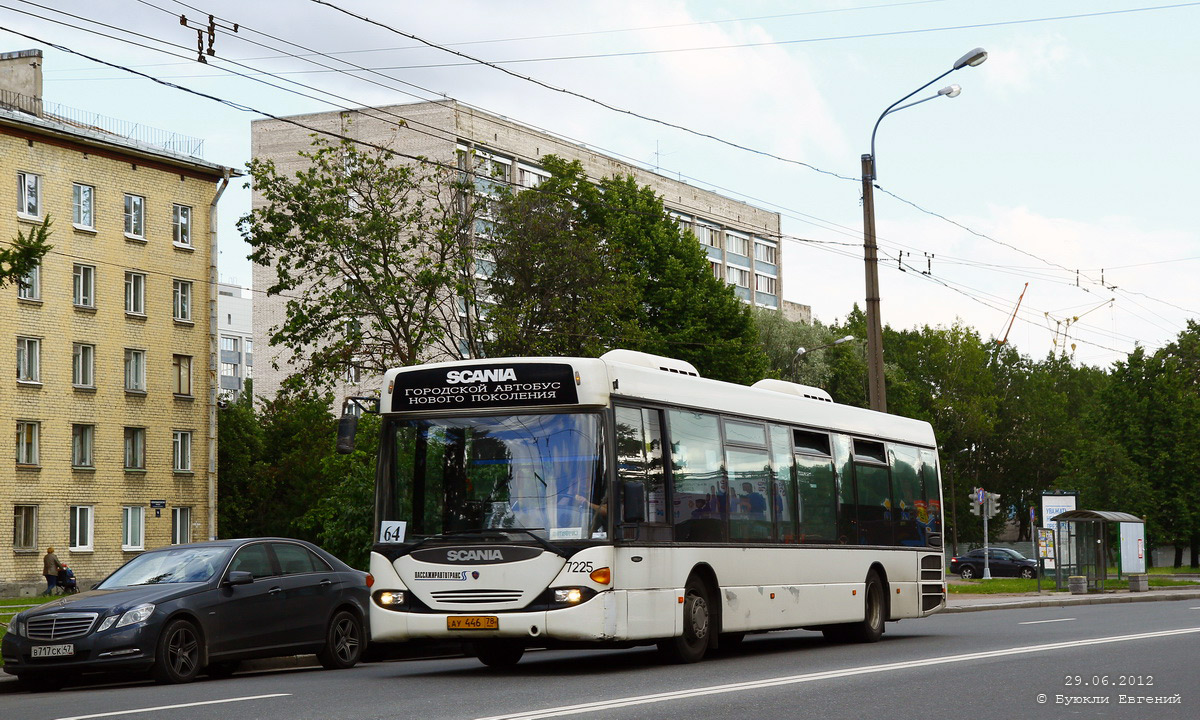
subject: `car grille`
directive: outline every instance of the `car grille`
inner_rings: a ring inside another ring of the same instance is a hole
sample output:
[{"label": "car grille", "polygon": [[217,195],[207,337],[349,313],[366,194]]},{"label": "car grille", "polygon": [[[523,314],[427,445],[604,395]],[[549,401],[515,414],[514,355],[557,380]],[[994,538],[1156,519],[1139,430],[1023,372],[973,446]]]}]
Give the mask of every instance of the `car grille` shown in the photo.
[{"label": "car grille", "polygon": [[522,591],[518,590],[473,589],[469,590],[459,590],[435,592],[430,595],[437,603],[470,604],[501,603],[517,602],[522,596]]},{"label": "car grille", "polygon": [[27,636],[31,639],[56,641],[79,637],[86,635],[98,617],[98,613],[62,613],[39,616],[30,619],[27,624]]}]

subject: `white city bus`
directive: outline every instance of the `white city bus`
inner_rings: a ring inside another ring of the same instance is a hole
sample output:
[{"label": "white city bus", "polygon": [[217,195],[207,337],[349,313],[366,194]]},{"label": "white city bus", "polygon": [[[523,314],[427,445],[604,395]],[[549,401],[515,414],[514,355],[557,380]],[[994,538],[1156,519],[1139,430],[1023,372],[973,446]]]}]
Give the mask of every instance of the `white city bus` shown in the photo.
[{"label": "white city bus", "polygon": [[702,378],[689,363],[618,349],[598,359],[566,358],[485,359],[410,367],[387,372],[380,400],[383,423],[377,479],[370,629],[375,643],[434,638],[468,640],[485,665],[513,665],[528,647],[627,646],[656,643],[665,657],[676,662],[697,662],[709,649],[739,643],[746,633],[792,628],[818,629],[833,640],[878,641],[886,621],[927,616],[945,607],[940,486],[933,429],[923,422],[837,404],[821,389],[766,379],[749,387]]}]

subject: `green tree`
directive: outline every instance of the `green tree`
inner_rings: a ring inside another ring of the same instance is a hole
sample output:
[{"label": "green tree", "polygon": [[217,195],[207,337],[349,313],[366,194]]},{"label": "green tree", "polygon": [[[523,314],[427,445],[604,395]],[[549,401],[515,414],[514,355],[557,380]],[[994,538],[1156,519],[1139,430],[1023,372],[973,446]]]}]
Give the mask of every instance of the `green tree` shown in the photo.
[{"label": "green tree", "polygon": [[598,189],[586,179],[579,161],[567,162],[552,155],[542,158],[543,167],[552,174],[537,187],[514,193],[505,187],[498,191],[491,234],[480,241],[481,249],[495,261],[488,283],[489,308],[481,325],[486,336],[485,351],[488,355],[596,356],[613,347],[636,344],[637,328],[629,320],[635,299],[629,279],[613,272],[613,248],[580,209],[598,205]]},{"label": "green tree", "polygon": [[48,214],[41,224],[30,227],[28,233],[22,233],[19,229],[17,236],[9,247],[0,247],[0,289],[14,281],[18,282],[33,271],[53,246],[47,242],[51,232],[51,219]]},{"label": "green tree", "polygon": [[434,349],[457,353],[451,331],[458,319],[456,298],[468,290],[469,237],[474,215],[473,186],[465,174],[424,163],[404,164],[387,150],[366,150],[348,140],[335,143],[315,137],[310,150],[299,153],[309,165],[289,178],[279,173],[272,162],[255,159],[248,164],[252,184],[260,201],[255,209],[239,220],[239,230],[253,249],[249,259],[274,269],[275,279],[265,292],[288,298],[283,322],[271,330],[270,342],[291,352],[297,381],[314,388],[326,387],[352,368],[374,373],[421,361]]},{"label": "green tree", "polygon": [[219,479],[218,514],[218,526],[221,535],[226,538],[256,536],[264,533],[263,518],[273,503],[274,488],[266,482],[263,463],[263,430],[252,399],[252,387],[249,382],[239,398],[218,409],[218,475]]},{"label": "green tree", "polygon": [[299,519],[298,524],[324,548],[352,566],[364,570],[368,568],[370,550],[373,538],[376,457],[378,450],[380,419],[378,415],[365,415],[360,418],[355,451],[348,455],[328,454],[321,459],[321,470],[327,480],[327,492]]},{"label": "green tree", "polygon": [[[541,187],[499,197],[493,209],[502,222],[497,226],[497,255],[496,295],[512,302],[489,305],[487,326],[496,328],[496,346],[483,343],[488,354],[528,354],[540,348],[596,351],[619,347],[678,358],[692,363],[706,377],[743,383],[761,380],[766,364],[749,307],[738,300],[732,287],[714,277],[704,251],[691,233],[683,234],[665,210],[661,198],[630,176],[603,178],[594,187],[585,182],[579,165],[548,156],[542,160],[554,175]],[[594,288],[575,287],[580,281],[597,283]],[[547,272],[563,277],[539,277]]]}]

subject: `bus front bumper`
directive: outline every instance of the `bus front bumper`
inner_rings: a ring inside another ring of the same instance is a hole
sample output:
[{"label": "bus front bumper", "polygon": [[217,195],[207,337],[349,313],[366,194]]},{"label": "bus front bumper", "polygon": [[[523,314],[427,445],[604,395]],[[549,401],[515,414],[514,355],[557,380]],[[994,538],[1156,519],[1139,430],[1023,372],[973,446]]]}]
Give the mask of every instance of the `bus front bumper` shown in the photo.
[{"label": "bus front bumper", "polygon": [[372,603],[370,610],[371,641],[376,642],[393,642],[430,638],[464,640],[491,638],[523,639],[533,642],[540,638],[565,641],[600,642],[617,638],[618,597],[616,591],[605,591],[576,606],[546,611],[514,612],[490,612],[483,610],[468,613],[415,613],[389,610]]}]

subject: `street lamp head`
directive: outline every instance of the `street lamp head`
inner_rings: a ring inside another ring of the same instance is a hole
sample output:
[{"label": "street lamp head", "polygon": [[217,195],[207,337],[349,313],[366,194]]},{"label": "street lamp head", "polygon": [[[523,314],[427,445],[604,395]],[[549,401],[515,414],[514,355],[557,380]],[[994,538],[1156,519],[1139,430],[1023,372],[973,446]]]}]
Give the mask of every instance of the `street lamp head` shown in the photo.
[{"label": "street lamp head", "polygon": [[834,341],[832,344],[834,345],[838,345],[855,340],[855,336],[851,335],[847,335]]},{"label": "street lamp head", "polygon": [[986,51],[982,48],[975,48],[962,56],[954,63],[953,70],[957,70],[967,66],[975,67],[981,64],[987,59],[988,55]]},{"label": "street lamp head", "polygon": [[953,98],[961,94],[961,87],[956,84],[952,84],[943,88],[938,91],[938,95]]},{"label": "street lamp head", "polygon": [[807,350],[803,347],[798,347],[795,353],[796,358],[800,357],[806,354]]}]

